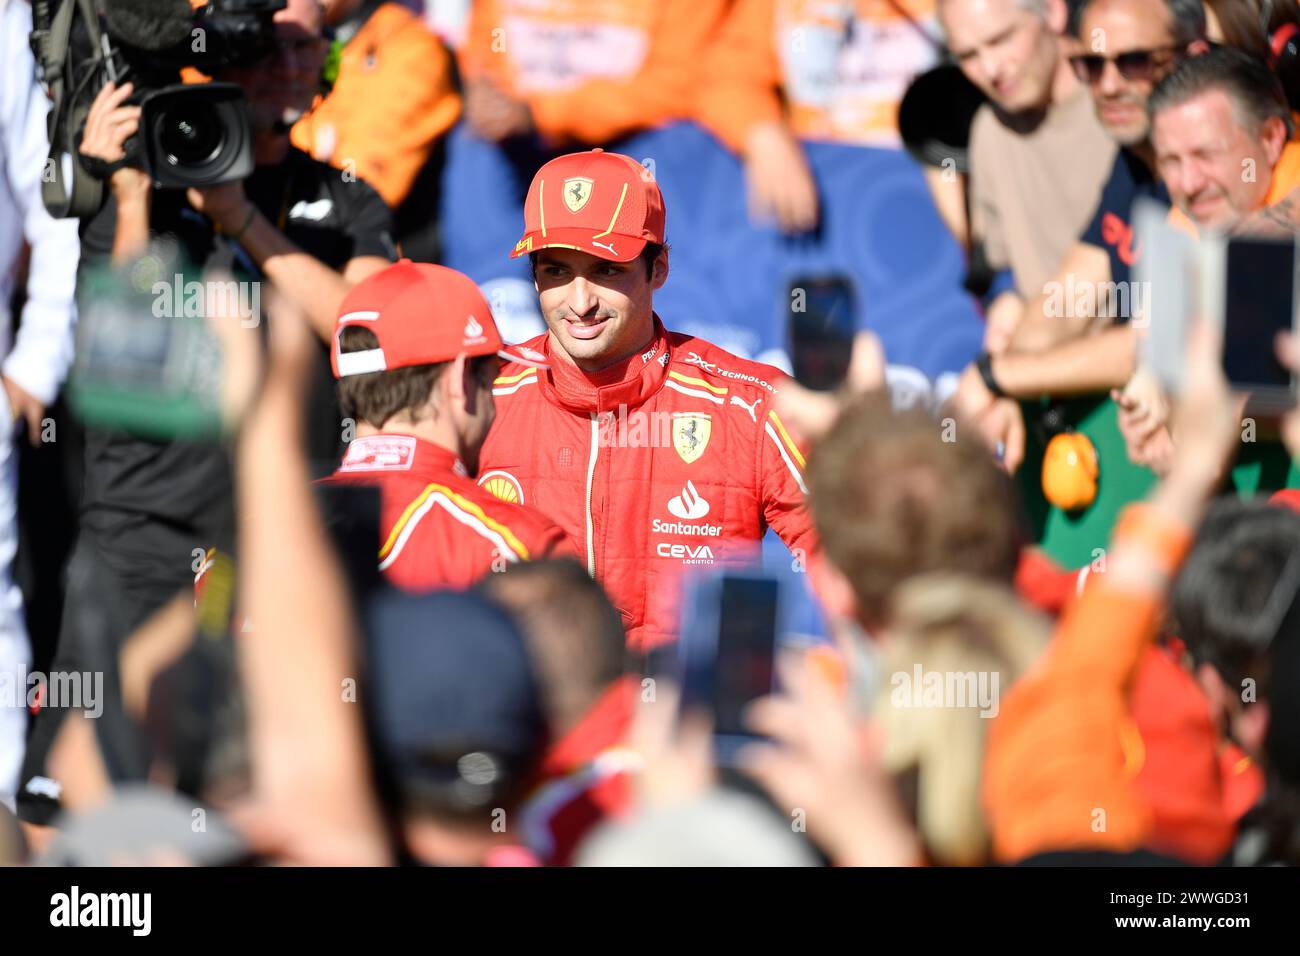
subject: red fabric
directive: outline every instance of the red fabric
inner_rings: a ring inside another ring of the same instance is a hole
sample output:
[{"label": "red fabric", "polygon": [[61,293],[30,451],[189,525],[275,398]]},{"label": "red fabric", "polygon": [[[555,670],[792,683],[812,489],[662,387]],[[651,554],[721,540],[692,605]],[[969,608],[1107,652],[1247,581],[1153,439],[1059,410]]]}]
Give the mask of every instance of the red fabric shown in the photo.
[{"label": "red fabric", "polygon": [[[340,334],[349,326],[365,327],[377,337],[383,360],[377,370],[446,362],[463,353],[472,356],[492,355],[504,346],[487,303],[472,279],[447,267],[402,260],[353,285],[340,305],[331,354],[332,370],[337,378],[347,357],[339,353]],[[430,309],[430,303],[437,303],[437,309]]]},{"label": "red fabric", "polygon": [[1046,613],[1058,615],[1069,601],[1077,594],[1082,571],[1064,569],[1039,548],[1031,547],[1022,550],[1015,576],[1014,587],[1018,595],[1028,604]]},{"label": "red fabric", "polygon": [[568,866],[578,845],[593,828],[606,818],[619,815],[631,808],[633,802],[632,773],[636,761],[631,752],[623,749],[632,719],[638,686],[636,679],[625,676],[612,684],[584,717],[544,756],[537,783],[521,811],[530,846],[547,865]]},{"label": "red fabric", "polygon": [[497,418],[481,454],[480,482],[490,474],[518,487],[524,502],[539,509],[563,528],[623,616],[630,647],[639,651],[671,641],[678,630],[678,593],[681,576],[694,568],[756,558],[765,529],[772,527],[791,549],[799,549],[806,563],[816,560],[817,542],[803,494],[802,457],[770,406],[782,373],[775,368],[739,358],[695,337],[665,331],[656,317],[654,336],[646,351],[596,375],[586,375],[562,357],[553,357],[545,333],[525,345],[546,354],[552,367],[543,371],[507,364],[496,384]]},{"label": "red fabric", "polygon": [[1132,714],[1143,742],[1144,759],[1135,782],[1152,807],[1153,828],[1148,847],[1194,862],[1208,864],[1220,860],[1232,845],[1236,822],[1225,813],[1224,790],[1220,772],[1218,735],[1211,718],[1209,703],[1191,674],[1165,649],[1153,646],[1146,650],[1129,697]]},{"label": "red fabric", "polygon": [[1300,511],[1300,489],[1282,489],[1273,493],[1268,500],[1270,504],[1289,508],[1295,511]]},{"label": "red fabric", "polygon": [[[505,349],[488,304],[475,282],[460,272],[442,266],[403,259],[353,285],[341,303],[331,348],[331,366],[335,377],[452,361],[462,353],[472,357],[498,354],[507,359],[532,358],[525,353],[514,353]],[[380,346],[372,353],[341,353],[341,333],[349,326],[365,327],[377,337]]]},{"label": "red fabric", "polygon": [[534,511],[496,498],[469,478],[461,461],[450,451],[408,435],[386,434],[355,439],[349,446],[339,469],[321,483],[378,485],[381,499],[380,567],[393,584],[412,591],[467,587],[492,570],[504,570],[513,562],[555,555],[572,555],[573,551],[562,530]]}]

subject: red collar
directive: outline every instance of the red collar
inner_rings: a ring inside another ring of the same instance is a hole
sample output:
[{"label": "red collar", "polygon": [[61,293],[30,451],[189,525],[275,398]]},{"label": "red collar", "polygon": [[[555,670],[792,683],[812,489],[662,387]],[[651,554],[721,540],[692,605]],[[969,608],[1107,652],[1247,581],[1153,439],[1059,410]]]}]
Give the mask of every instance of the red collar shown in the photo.
[{"label": "red collar", "polygon": [[335,474],[342,476],[355,474],[402,473],[426,480],[445,479],[449,473],[468,478],[467,470],[456,454],[442,447],[414,436],[395,433],[384,433],[355,439],[348,446],[342,461]]},{"label": "red collar", "polygon": [[592,761],[602,752],[625,742],[632,718],[639,683],[634,677],[622,677],[613,682],[575,726],[549,749],[540,768],[540,777],[547,778],[566,775]]},{"label": "red collar", "polygon": [[544,352],[551,358],[549,371],[540,377],[539,384],[551,400],[571,411],[584,414],[592,412],[616,411],[620,406],[636,407],[654,395],[661,387],[666,377],[669,352],[667,333],[656,314],[652,340],[645,350],[611,367],[596,373],[584,373],[564,357],[554,356],[549,335],[544,339]]}]

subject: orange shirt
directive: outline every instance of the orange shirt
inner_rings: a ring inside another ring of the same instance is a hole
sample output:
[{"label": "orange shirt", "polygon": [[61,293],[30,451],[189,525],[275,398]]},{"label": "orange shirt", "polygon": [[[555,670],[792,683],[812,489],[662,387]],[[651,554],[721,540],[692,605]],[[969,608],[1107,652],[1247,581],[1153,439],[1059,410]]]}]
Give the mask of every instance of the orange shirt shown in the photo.
[{"label": "orange shirt", "polygon": [[[1010,862],[1053,850],[1089,849],[1128,852],[1149,844],[1155,822],[1150,802],[1135,779],[1147,759],[1130,704],[1130,691],[1162,618],[1163,594],[1127,592],[1104,574],[1092,575],[1082,595],[1068,605],[1047,653],[1005,694],[999,715],[990,729],[984,767],[983,798],[997,861]],[[1191,542],[1191,532],[1164,519],[1164,532],[1184,555]],[[1114,551],[1129,527],[1122,515],[1111,547]],[[1146,510],[1147,524],[1161,519]]]},{"label": "orange shirt", "polygon": [[292,127],[292,144],[320,159],[371,184],[391,207],[401,205],[436,142],[460,117],[461,100],[453,85],[450,55],[438,39],[414,13],[397,3],[387,3],[377,8],[343,50],[338,76],[332,91]]},{"label": "orange shirt", "polygon": [[528,100],[537,129],[550,140],[596,145],[689,114],[690,101],[697,84],[696,67],[705,44],[726,6],[722,0],[475,0],[467,42],[459,57],[467,81],[486,76],[510,94]]},{"label": "orange shirt", "polygon": [[807,139],[893,147],[899,146],[897,107],[913,77],[938,63],[939,47],[928,38],[940,37],[935,0],[845,0],[836,4],[817,0],[736,0],[716,39],[709,46],[696,102],[696,115],[700,122],[734,151],[741,152],[752,126],[785,116],[797,136]]}]

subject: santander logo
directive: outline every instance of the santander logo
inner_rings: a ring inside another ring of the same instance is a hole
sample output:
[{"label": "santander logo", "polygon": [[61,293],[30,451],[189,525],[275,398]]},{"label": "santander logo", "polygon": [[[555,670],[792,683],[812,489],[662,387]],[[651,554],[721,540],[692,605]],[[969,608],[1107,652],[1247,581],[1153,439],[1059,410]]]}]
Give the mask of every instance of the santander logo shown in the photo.
[{"label": "santander logo", "polygon": [[699,495],[692,481],[688,480],[685,487],[679,496],[675,496],[669,501],[667,506],[670,513],[677,518],[691,520],[703,518],[710,512],[710,504]]},{"label": "santander logo", "polygon": [[464,329],[464,335],[466,339],[474,339],[483,335],[483,329],[481,324],[477,322],[473,315],[470,315]]}]

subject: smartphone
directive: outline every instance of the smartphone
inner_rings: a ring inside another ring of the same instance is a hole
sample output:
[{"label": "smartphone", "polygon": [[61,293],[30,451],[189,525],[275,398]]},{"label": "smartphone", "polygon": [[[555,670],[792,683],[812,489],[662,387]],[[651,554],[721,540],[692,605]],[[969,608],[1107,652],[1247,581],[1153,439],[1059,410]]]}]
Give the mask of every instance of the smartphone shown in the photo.
[{"label": "smartphone", "polygon": [[684,617],[679,646],[683,709],[704,709],[712,716],[716,758],[719,766],[732,766],[738,749],[758,739],[745,725],[745,711],[752,702],[773,693],[776,688],[776,660],[781,587],[775,578],[729,573],[718,576],[700,578],[688,585],[683,611]]},{"label": "smartphone", "polygon": [[1223,369],[1234,390],[1250,393],[1250,406],[1262,409],[1287,408],[1295,403],[1296,377],[1277,360],[1273,342],[1280,331],[1295,331],[1297,322],[1296,289],[1297,261],[1294,240],[1273,240],[1242,237],[1232,239],[1225,244],[1222,302],[1223,328]]},{"label": "smartphone", "polygon": [[788,341],[795,380],[804,386],[818,391],[831,391],[843,384],[848,373],[854,336],[857,330],[855,289],[851,279],[843,275],[797,277],[789,284],[787,297],[788,319]]},{"label": "smartphone", "polygon": [[1297,246],[1293,239],[1210,236],[1199,241],[1168,224],[1168,209],[1143,200],[1133,209],[1139,244],[1144,252],[1135,270],[1135,296],[1141,294],[1144,306],[1135,313],[1134,324],[1142,336],[1140,350],[1143,363],[1154,370],[1171,395],[1182,391],[1189,334],[1198,315],[1221,331],[1223,371],[1234,391],[1248,394],[1246,412],[1268,414],[1286,410],[1296,403],[1297,378],[1275,358],[1274,340],[1278,331],[1300,331],[1300,311],[1297,307]]}]

